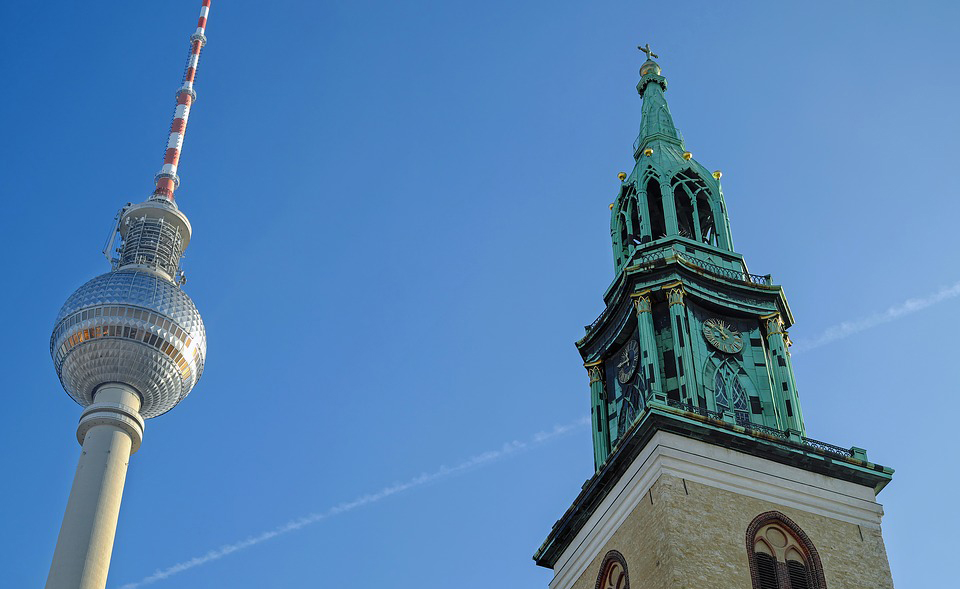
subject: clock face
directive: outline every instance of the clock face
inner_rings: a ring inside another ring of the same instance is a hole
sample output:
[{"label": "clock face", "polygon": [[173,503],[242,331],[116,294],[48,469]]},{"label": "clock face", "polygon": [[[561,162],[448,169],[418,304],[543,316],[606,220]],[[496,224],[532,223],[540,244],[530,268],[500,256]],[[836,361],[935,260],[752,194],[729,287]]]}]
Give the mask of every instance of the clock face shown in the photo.
[{"label": "clock face", "polygon": [[743,339],[741,334],[722,320],[717,318],[712,318],[704,321],[702,329],[704,337],[708,343],[720,351],[727,353],[737,353],[743,349]]},{"label": "clock face", "polygon": [[619,354],[615,359],[617,368],[617,378],[621,384],[626,384],[632,379],[637,368],[639,356],[639,345],[635,339],[630,339],[624,346]]}]

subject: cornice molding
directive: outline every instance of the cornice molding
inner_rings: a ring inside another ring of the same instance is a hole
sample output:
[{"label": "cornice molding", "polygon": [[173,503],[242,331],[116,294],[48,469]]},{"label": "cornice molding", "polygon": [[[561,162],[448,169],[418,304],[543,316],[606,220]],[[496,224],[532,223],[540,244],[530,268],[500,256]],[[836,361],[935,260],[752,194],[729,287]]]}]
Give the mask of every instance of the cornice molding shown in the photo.
[{"label": "cornice molding", "polygon": [[602,550],[634,509],[643,501],[655,482],[665,474],[787,507],[874,529],[879,529],[883,512],[871,488],[841,480],[668,432],[658,430],[557,559],[553,567],[555,574],[549,589],[570,589]]}]

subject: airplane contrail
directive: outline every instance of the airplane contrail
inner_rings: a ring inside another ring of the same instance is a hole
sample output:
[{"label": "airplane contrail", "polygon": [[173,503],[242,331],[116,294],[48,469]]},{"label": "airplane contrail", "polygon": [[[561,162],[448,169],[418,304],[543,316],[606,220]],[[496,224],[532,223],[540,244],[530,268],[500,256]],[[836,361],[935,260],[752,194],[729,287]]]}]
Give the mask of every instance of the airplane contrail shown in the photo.
[{"label": "airplane contrail", "polygon": [[[333,517],[380,501],[393,495],[492,463],[500,459],[539,445],[590,424],[590,417],[584,417],[568,424],[554,427],[552,431],[536,433],[528,442],[514,440],[504,444],[498,449],[482,453],[451,467],[442,466],[433,472],[422,474],[405,482],[399,483],[336,505],[324,511],[310,514],[249,538],[211,550],[205,554],[160,570],[138,581],[123,585],[118,589],[134,589],[160,581],[182,572],[222,558],[236,552]],[[843,339],[877,326],[923,310],[942,302],[960,296],[960,281],[924,297],[908,299],[883,311],[858,320],[844,322],[830,327],[809,342],[800,342],[791,347],[792,353],[809,351]]]},{"label": "airplane contrail", "polygon": [[452,467],[443,466],[432,472],[422,474],[406,481],[382,488],[378,491],[360,496],[352,500],[335,505],[322,512],[312,513],[246,539],[219,547],[204,554],[159,570],[138,581],[122,585],[119,589],[134,589],[160,581],[182,572],[220,559],[231,554],[333,517],[383,500],[393,495],[493,463],[498,460],[525,450],[528,450],[590,424],[590,417],[586,416],[571,423],[556,426],[550,431],[539,432],[531,437],[529,441],[520,441],[516,440],[504,443],[499,449],[488,451],[468,459]]},{"label": "airplane contrail", "polygon": [[809,341],[801,341],[791,347],[792,353],[809,351],[851,336],[877,326],[923,310],[942,302],[960,296],[960,281],[950,286],[941,288],[934,293],[923,297],[909,299],[899,304],[890,307],[884,311],[857,320],[842,322],[827,329],[815,338]]}]

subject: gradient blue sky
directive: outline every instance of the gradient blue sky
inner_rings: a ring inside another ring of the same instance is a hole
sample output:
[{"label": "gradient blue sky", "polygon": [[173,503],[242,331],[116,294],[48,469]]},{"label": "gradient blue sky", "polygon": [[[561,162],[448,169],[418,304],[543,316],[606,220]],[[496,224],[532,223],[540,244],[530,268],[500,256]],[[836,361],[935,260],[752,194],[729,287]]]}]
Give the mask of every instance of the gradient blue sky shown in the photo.
[{"label": "gradient blue sky", "polygon": [[[955,581],[957,358],[956,333],[960,300],[949,294],[930,306],[811,349],[827,330],[957,284],[958,150],[957,3],[949,2],[321,2],[214,1],[182,163],[178,200],[196,230],[185,261],[189,292],[206,318],[209,360],[201,383],[179,408],[148,423],[143,448],[131,459],[109,585],[113,589],[294,520],[497,450],[485,458],[147,586],[159,589],[368,586],[545,588],[552,574],[529,559],[593,469],[588,427],[539,441],[534,435],[588,416],[588,382],[573,343],[602,309],[601,294],[612,278],[608,205],[617,191],[617,171],[629,171],[640,111],[637,43],[652,43],[671,85],[667,97],[690,150],[708,169],[721,168],[736,246],[754,270],[784,285],[795,315],[796,369],[809,435],[832,443],[866,447],[872,459],[898,471],[880,498],[885,507],[884,534],[895,581],[900,588],[949,586]],[[108,267],[99,253],[117,208],[150,194],[200,0],[143,0],[136,2],[5,2],[2,6],[6,128],[2,159],[6,334],[2,340],[6,405],[0,458],[3,586],[40,587],[46,576],[79,452],[74,433],[80,410],[61,390],[47,352],[53,317],[72,290]]]}]

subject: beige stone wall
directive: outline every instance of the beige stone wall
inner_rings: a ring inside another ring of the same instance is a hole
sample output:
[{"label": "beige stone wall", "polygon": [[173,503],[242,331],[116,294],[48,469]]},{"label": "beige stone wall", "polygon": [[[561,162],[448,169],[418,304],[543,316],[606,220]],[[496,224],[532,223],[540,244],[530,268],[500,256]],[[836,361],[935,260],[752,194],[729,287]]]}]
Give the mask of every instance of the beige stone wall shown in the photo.
[{"label": "beige stone wall", "polygon": [[667,582],[672,576],[669,572],[673,551],[669,549],[671,532],[667,515],[667,505],[660,495],[660,485],[658,480],[653,486],[645,499],[638,504],[606,545],[594,559],[574,585],[574,589],[594,589],[603,559],[609,550],[618,550],[626,560],[632,589],[666,589],[672,586]]},{"label": "beige stone wall", "polygon": [[893,585],[880,530],[864,527],[675,477],[664,473],[657,479],[645,500],[639,503],[575,583],[574,589],[594,589],[602,559],[609,550],[619,550],[627,560],[631,589],[726,589],[751,587],[745,540],[746,528],[757,515],[775,509],[789,517],[803,529],[819,552],[829,589],[892,589]]}]

